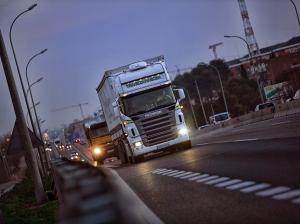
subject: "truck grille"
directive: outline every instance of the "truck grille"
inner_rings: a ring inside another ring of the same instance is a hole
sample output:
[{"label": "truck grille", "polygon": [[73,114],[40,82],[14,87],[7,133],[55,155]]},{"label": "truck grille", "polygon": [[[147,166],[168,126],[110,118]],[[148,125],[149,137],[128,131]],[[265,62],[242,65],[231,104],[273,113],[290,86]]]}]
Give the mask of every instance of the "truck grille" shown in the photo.
[{"label": "truck grille", "polygon": [[162,109],[145,114],[132,117],[132,119],[137,127],[143,142],[144,146],[151,146],[157,144],[174,139],[178,137],[178,133],[176,127],[174,106]]}]

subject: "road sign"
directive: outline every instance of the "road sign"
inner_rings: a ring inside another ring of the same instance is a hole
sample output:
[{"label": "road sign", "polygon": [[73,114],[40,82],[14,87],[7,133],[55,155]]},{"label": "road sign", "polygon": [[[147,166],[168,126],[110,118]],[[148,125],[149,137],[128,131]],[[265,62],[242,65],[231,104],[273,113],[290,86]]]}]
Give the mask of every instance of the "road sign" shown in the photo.
[{"label": "road sign", "polygon": [[[7,155],[10,155],[24,151],[24,147],[23,147],[19,131],[17,122],[16,121],[14,127],[13,131],[9,145],[7,153]],[[29,133],[33,148],[36,148],[44,145],[42,141],[29,129],[28,128]]]}]

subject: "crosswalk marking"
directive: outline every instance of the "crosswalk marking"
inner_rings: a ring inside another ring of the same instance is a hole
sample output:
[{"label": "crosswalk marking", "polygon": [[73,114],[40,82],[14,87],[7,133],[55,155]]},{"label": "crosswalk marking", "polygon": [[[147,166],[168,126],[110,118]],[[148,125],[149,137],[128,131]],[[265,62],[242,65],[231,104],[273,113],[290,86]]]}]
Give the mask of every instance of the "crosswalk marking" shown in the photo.
[{"label": "crosswalk marking", "polygon": [[206,174],[204,174],[202,175],[191,178],[187,179],[190,181],[193,181],[199,179],[204,178],[210,175]]},{"label": "crosswalk marking", "polygon": [[292,191],[287,192],[277,195],[276,195],[272,197],[273,199],[282,200],[290,199],[294,197],[300,196],[300,190],[294,190]]},{"label": "crosswalk marking", "polygon": [[173,176],[186,172],[184,171],[180,171],[175,173],[169,174],[166,176]]},{"label": "crosswalk marking", "polygon": [[184,172],[184,173],[176,175],[177,176],[172,176],[176,178],[179,177],[185,176],[191,174],[193,173],[191,172]]},{"label": "crosswalk marking", "polygon": [[192,173],[192,174],[185,176],[179,178],[181,179],[185,179],[196,176],[200,175],[200,173]]},{"label": "crosswalk marking", "polygon": [[216,185],[218,187],[224,187],[237,183],[241,182],[243,180],[237,179],[232,179],[234,180],[230,180]]},{"label": "crosswalk marking", "polygon": [[225,181],[229,179],[228,177],[223,177],[209,181],[208,181],[204,183],[210,185]]},{"label": "crosswalk marking", "polygon": [[195,181],[198,182],[203,182],[207,181],[218,178],[220,176],[208,176],[208,177]]},{"label": "crosswalk marking", "polygon": [[239,192],[245,193],[256,192],[255,195],[265,197],[271,196],[273,200],[274,199],[279,200],[287,200],[291,199],[291,203],[300,204],[300,198],[295,198],[300,196],[300,189],[292,190],[288,187],[282,186],[270,188],[271,185],[266,183],[257,184],[252,181],[243,181],[239,179],[231,179],[231,181],[229,177],[220,177],[216,175],[203,174],[184,171],[175,170],[171,169],[160,168],[149,172],[151,173],[177,178],[183,179],[187,179],[190,181],[194,181],[199,183],[203,183],[207,185],[213,185],[217,187],[225,187],[230,190],[235,190],[240,189]]},{"label": "crosswalk marking", "polygon": [[245,188],[241,189],[240,191],[244,193],[247,193],[263,189],[268,187],[272,185],[268,184],[262,183],[263,184],[259,184]]},{"label": "crosswalk marking", "polygon": [[234,190],[239,189],[243,187],[247,187],[247,186],[255,184],[255,182],[247,181],[233,185],[227,187],[227,189],[232,190]]},{"label": "crosswalk marking", "polygon": [[173,170],[171,171],[162,173],[161,175],[166,175],[171,173],[178,172],[178,170]]},{"label": "crosswalk marking", "polygon": [[281,187],[277,187],[263,191],[255,193],[257,194],[255,195],[266,197],[266,196],[270,196],[276,194],[286,191],[290,190],[290,188],[289,187],[279,186]]}]

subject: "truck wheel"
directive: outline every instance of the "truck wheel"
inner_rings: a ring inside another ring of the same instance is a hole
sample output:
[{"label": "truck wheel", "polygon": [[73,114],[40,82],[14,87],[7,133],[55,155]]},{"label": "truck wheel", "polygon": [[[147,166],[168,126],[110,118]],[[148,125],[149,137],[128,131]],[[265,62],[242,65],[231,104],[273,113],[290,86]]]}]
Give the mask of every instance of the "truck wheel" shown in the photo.
[{"label": "truck wheel", "polygon": [[184,148],[185,149],[190,149],[192,147],[191,144],[191,140],[190,140],[186,142],[185,141]]},{"label": "truck wheel", "polygon": [[125,146],[124,147],[124,142],[123,144],[122,140],[118,146],[118,153],[122,164],[124,164],[128,163],[128,159],[126,154],[123,150]]},{"label": "truck wheel", "polygon": [[143,155],[139,155],[141,156],[132,157],[134,163],[136,164],[144,161],[144,156]]}]

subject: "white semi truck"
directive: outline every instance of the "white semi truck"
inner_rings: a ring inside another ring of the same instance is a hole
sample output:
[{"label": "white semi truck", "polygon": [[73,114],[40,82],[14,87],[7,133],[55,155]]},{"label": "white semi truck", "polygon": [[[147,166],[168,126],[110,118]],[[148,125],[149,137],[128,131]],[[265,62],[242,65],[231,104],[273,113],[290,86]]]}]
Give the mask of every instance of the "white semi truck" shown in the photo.
[{"label": "white semi truck", "polygon": [[184,93],[182,89],[172,89],[171,80],[167,71],[163,55],[157,57],[148,59],[130,64],[114,69],[106,71],[100,83],[96,89],[103,109],[110,135],[115,146],[117,157],[123,163],[138,163],[143,161],[145,155],[162,151],[168,151],[173,152],[179,149],[187,149],[191,148],[191,142],[179,101],[185,97]]}]

